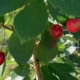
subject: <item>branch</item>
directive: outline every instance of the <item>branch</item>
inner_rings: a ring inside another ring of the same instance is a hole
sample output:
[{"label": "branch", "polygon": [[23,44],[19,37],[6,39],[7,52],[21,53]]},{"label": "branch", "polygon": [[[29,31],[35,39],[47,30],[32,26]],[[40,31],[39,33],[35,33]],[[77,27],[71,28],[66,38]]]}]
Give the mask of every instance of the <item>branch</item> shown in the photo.
[{"label": "branch", "polygon": [[36,46],[37,48],[36,43],[34,39],[34,59],[36,70],[37,75],[38,79],[39,80],[43,80],[42,77],[40,66],[39,61],[37,58],[36,53]]},{"label": "branch", "polygon": [[0,24],[0,26],[4,28],[5,29],[9,29],[7,30],[13,31],[14,29],[13,28],[9,28],[9,27],[3,24]]},{"label": "branch", "polygon": [[80,55],[75,49],[74,53],[75,51],[75,56],[76,54],[79,58],[80,56]]}]

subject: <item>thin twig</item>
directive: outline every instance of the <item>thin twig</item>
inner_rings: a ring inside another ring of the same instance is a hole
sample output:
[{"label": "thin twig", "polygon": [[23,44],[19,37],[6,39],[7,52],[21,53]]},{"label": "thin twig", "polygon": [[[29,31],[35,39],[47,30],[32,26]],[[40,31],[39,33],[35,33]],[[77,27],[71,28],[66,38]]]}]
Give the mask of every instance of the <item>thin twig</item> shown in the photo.
[{"label": "thin twig", "polygon": [[5,29],[9,29],[7,30],[13,31],[14,29],[13,28],[9,28],[9,27],[3,24],[0,24],[0,26],[4,28]]},{"label": "thin twig", "polygon": [[36,51],[36,46],[37,48],[36,43],[34,39],[34,59],[36,70],[37,75],[38,79],[38,80],[42,80],[42,76],[40,66],[38,58],[37,60]]}]

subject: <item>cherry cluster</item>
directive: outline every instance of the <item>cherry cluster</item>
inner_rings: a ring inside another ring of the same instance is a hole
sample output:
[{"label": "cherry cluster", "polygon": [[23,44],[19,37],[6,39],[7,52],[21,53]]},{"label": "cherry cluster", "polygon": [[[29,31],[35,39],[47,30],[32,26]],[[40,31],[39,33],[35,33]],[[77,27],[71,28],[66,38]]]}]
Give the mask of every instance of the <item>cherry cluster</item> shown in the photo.
[{"label": "cherry cluster", "polygon": [[[80,19],[68,19],[66,22],[66,28],[69,32],[73,33],[77,32],[80,28]],[[58,24],[55,24],[51,26],[50,30],[51,34],[54,38],[58,38],[62,36],[63,32],[62,26]]]},{"label": "cherry cluster", "polygon": [[[66,27],[69,32],[73,33],[77,32],[80,28],[80,19],[68,19],[66,22]],[[62,26],[58,24],[53,24],[50,29],[51,35],[52,35],[54,40],[53,43],[54,44],[55,43],[55,39],[58,38],[60,38],[62,36],[63,32]],[[4,52],[0,51],[0,65],[2,65],[3,64],[5,60],[5,56]]]}]

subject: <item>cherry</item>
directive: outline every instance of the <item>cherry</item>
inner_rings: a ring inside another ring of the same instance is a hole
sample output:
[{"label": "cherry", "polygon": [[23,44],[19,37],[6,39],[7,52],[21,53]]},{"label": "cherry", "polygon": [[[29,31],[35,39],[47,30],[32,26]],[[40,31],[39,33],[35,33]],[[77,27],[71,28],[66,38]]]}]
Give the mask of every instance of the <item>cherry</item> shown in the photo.
[{"label": "cherry", "polygon": [[80,20],[78,19],[68,19],[66,23],[66,27],[70,33],[71,32],[74,33],[78,31],[80,27]]},{"label": "cherry", "polygon": [[58,25],[59,24],[56,24],[52,25],[52,27],[50,29],[51,34],[54,38],[58,38],[62,36],[63,32],[62,26]]},{"label": "cherry", "polygon": [[3,64],[5,59],[5,55],[4,52],[0,51],[0,65],[2,65]]}]

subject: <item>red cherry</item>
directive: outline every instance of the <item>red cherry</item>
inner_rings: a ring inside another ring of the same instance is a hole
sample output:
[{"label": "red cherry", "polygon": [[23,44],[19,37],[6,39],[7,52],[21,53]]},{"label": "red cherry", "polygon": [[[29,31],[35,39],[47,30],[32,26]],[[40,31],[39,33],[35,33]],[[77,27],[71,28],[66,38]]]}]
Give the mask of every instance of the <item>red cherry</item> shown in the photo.
[{"label": "red cherry", "polygon": [[50,29],[51,34],[54,38],[58,38],[62,36],[63,32],[62,26],[58,25],[59,24],[54,24]]},{"label": "red cherry", "polygon": [[0,51],[0,65],[2,65],[3,64],[5,59],[5,55],[4,52]]},{"label": "red cherry", "polygon": [[71,32],[74,33],[78,31],[80,27],[80,20],[78,19],[68,19],[66,23],[66,27],[70,33]]}]

